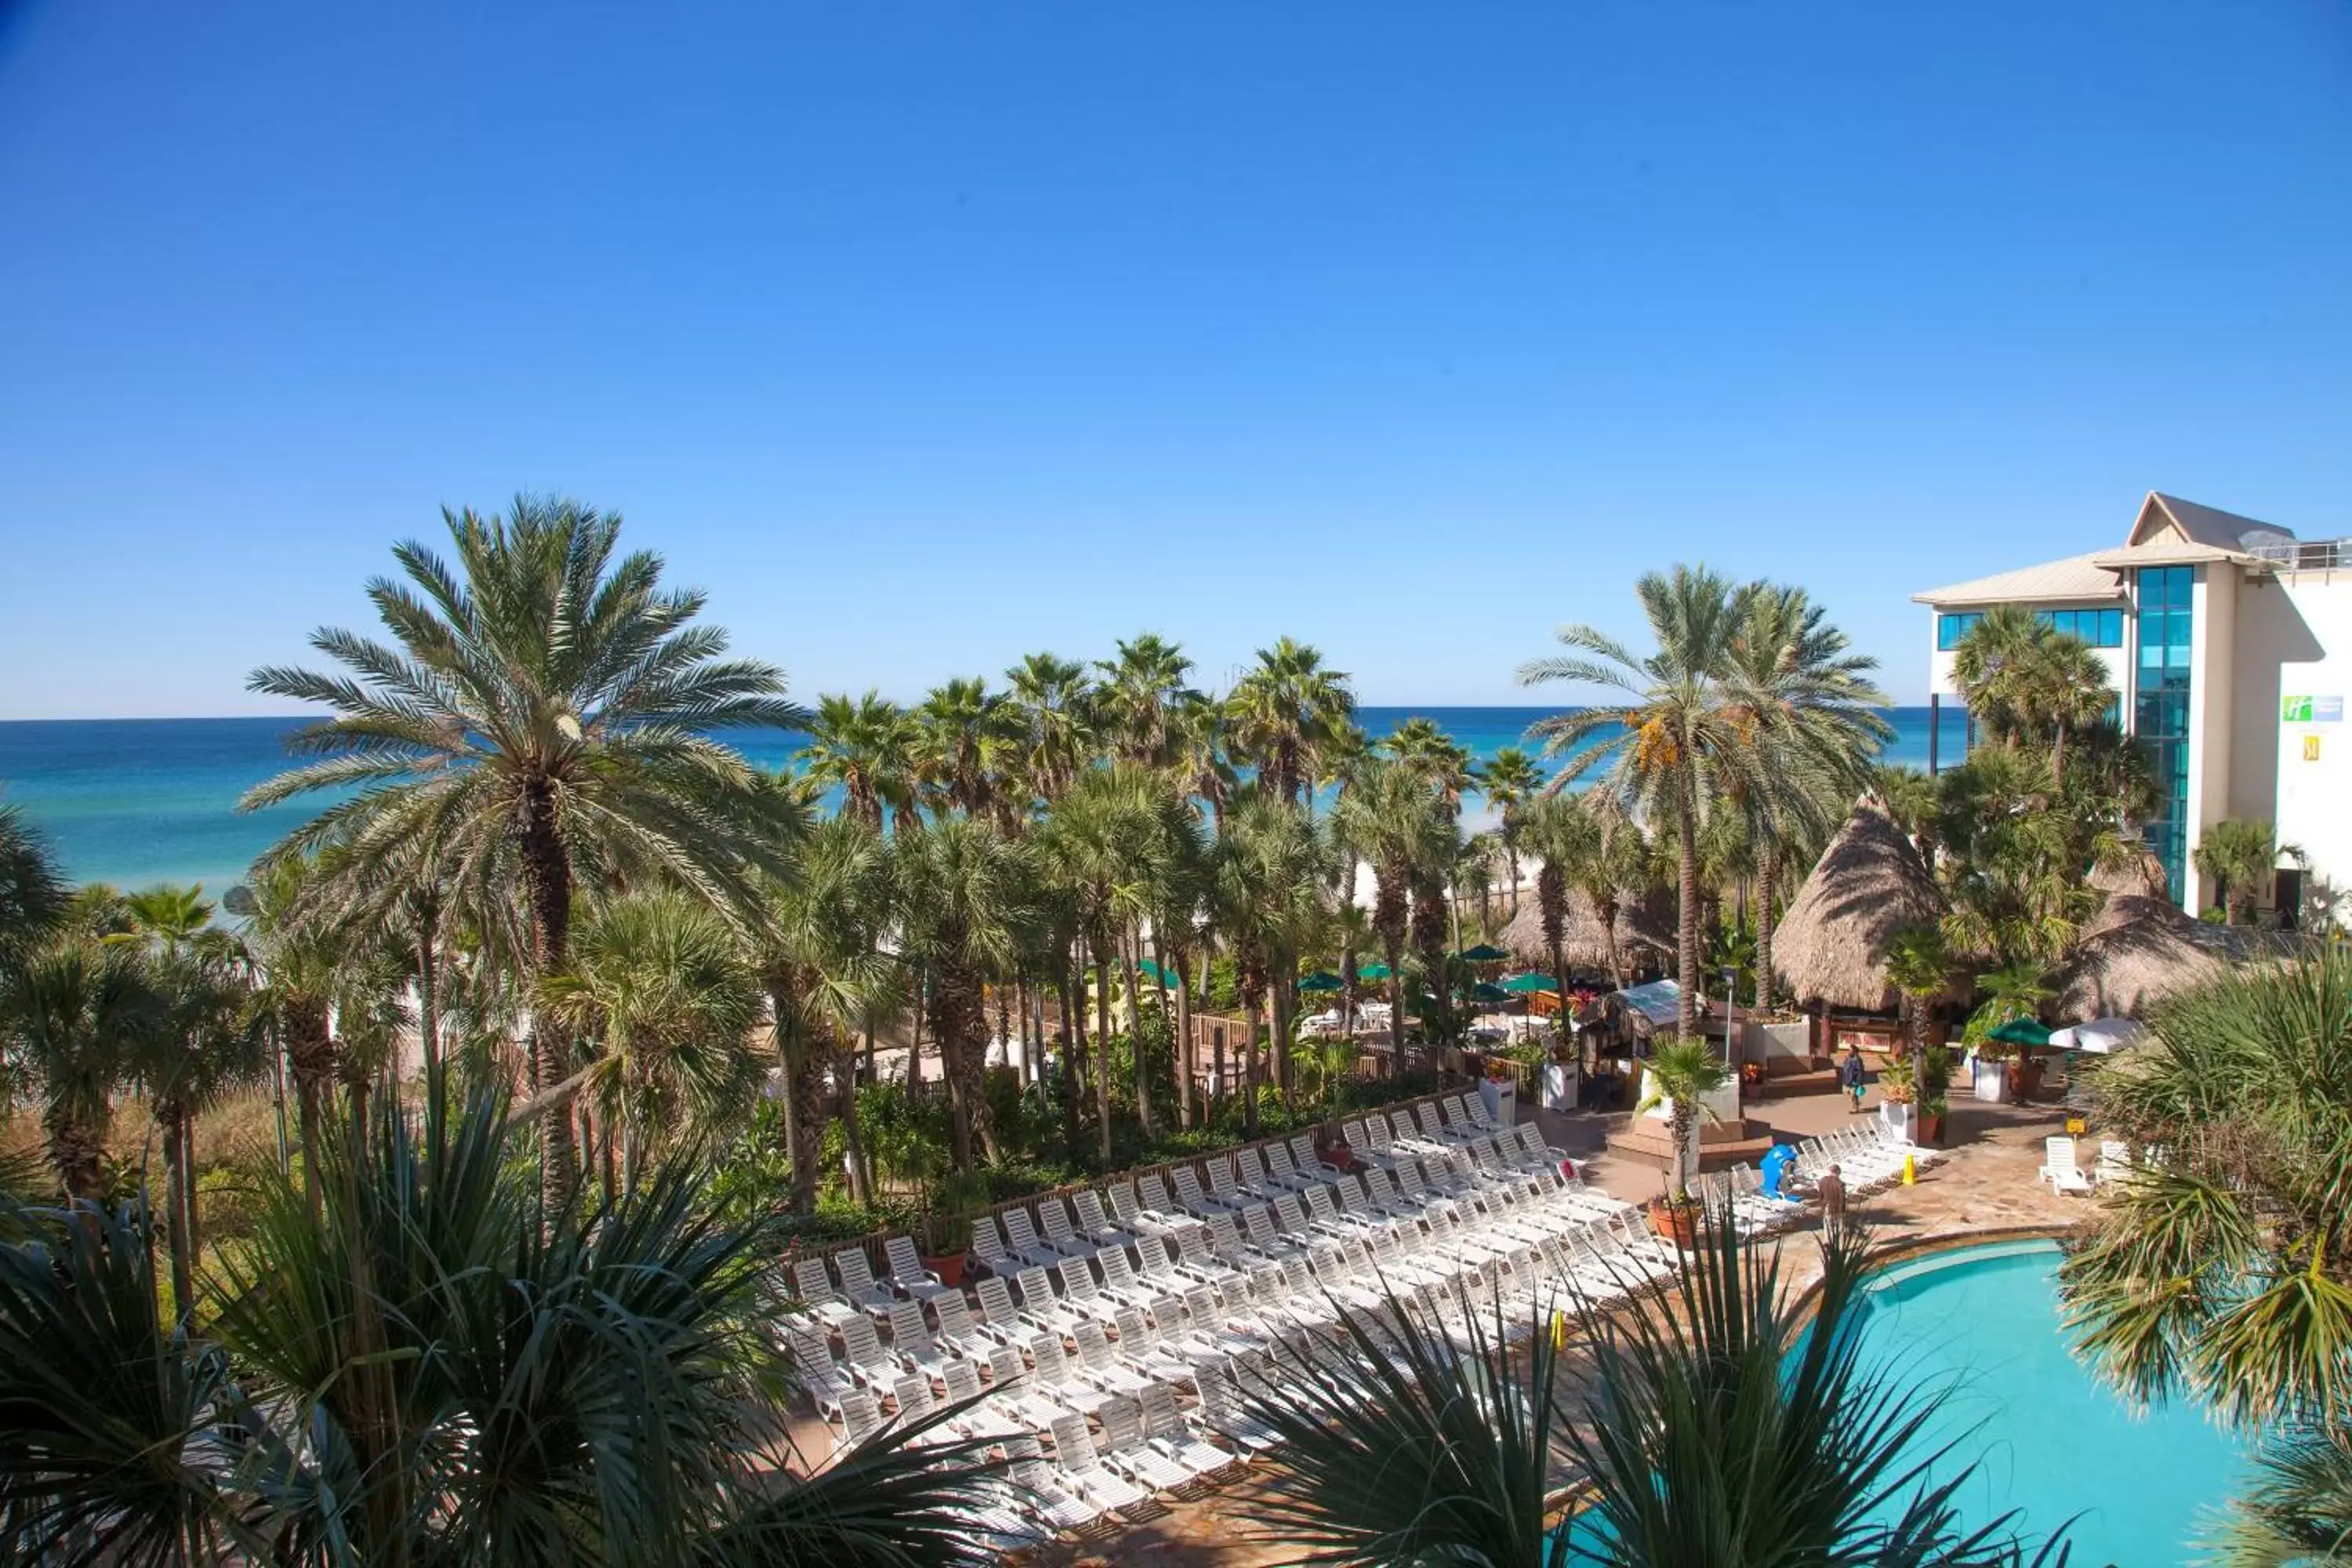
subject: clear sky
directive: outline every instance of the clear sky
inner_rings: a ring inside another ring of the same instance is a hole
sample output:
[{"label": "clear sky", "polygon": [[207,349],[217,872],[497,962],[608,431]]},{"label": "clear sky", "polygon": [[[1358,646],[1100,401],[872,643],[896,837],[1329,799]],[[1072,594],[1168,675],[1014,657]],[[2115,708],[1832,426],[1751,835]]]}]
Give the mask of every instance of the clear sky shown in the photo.
[{"label": "clear sky", "polygon": [[1317,642],[1371,702],[1526,701],[1511,674],[1566,619],[1633,629],[1632,577],[1682,558],[1808,584],[1910,701],[1925,689],[1925,586],[2118,542],[2150,487],[2268,519],[2311,537],[2352,532],[2352,10],[2336,0],[2088,4],[1027,4],[477,6],[33,0],[0,16],[0,717],[251,712],[245,671],[298,656],[312,625],[365,623],[359,590],[394,538],[437,529],[438,508],[556,488],[614,510],[802,693],[876,686],[900,698],[1040,647],[1090,656],[1145,627],[1181,638],[1213,683],[1279,632]]}]

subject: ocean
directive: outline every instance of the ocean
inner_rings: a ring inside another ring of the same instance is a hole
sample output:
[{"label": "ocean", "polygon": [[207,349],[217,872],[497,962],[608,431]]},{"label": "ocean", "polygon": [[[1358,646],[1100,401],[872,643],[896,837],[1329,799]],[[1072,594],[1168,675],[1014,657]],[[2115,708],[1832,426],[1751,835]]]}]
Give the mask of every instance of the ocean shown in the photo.
[{"label": "ocean", "polygon": [[[17,804],[56,846],[69,878],[136,889],[160,882],[199,883],[215,896],[240,879],[253,859],[314,809],[300,802],[247,815],[235,810],[242,792],[289,765],[282,741],[299,721],[278,718],[0,721],[0,803]],[[1370,733],[1382,736],[1407,717],[1429,717],[1482,761],[1505,745],[1524,744],[1527,726],[1556,710],[1538,707],[1365,707],[1357,715]],[[1925,768],[1927,759],[1928,709],[1891,710],[1897,734],[1885,754],[1890,763]],[[746,731],[730,738],[757,766],[780,767],[801,743],[799,735]],[[1943,710],[1939,754],[1948,765],[1966,750],[1966,717],[1952,706]],[[1474,799],[1466,812],[1475,824],[1480,808]]]}]

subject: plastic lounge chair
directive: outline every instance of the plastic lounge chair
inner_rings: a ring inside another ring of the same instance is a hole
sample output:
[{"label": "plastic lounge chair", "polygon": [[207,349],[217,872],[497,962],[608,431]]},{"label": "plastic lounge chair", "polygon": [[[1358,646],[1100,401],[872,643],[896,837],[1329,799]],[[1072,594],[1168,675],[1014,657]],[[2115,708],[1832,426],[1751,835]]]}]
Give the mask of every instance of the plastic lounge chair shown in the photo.
[{"label": "plastic lounge chair", "polygon": [[1080,1259],[1068,1259],[1057,1266],[1052,1272],[1062,1282],[1061,1301],[1066,1310],[1100,1323],[1110,1322],[1118,1304],[1104,1296],[1089,1264]]},{"label": "plastic lounge chair", "polygon": [[932,1340],[919,1301],[904,1300],[895,1303],[888,1319],[891,1334],[891,1350],[904,1366],[945,1384],[949,1361],[955,1358]]},{"label": "plastic lounge chair", "polygon": [[842,1323],[840,1331],[844,1342],[845,1361],[852,1376],[870,1388],[884,1385],[896,1379],[900,1371],[899,1363],[883,1344],[872,1321],[862,1315]]},{"label": "plastic lounge chair", "polygon": [[813,1319],[786,1328],[785,1343],[793,1382],[808,1394],[821,1415],[832,1420],[842,1420],[842,1401],[856,1392],[855,1382],[846,1368],[833,1354],[824,1334]]},{"label": "plastic lounge chair", "polygon": [[1097,1248],[1089,1238],[1079,1236],[1072,1225],[1067,1205],[1062,1198],[1049,1195],[1036,1200],[1034,1208],[1045,1244],[1067,1258],[1089,1258]]},{"label": "plastic lounge chair", "polygon": [[1130,1245],[1139,1239],[1139,1233],[1112,1223],[1105,1212],[1103,1197],[1093,1189],[1080,1189],[1072,1197],[1079,1229],[1099,1250]]},{"label": "plastic lounge chair", "polygon": [[877,1396],[871,1391],[858,1390],[845,1397],[842,1408],[842,1432],[835,1436],[836,1450],[853,1447],[881,1432],[887,1424]]},{"label": "plastic lounge chair", "polygon": [[1091,1322],[1081,1325],[1073,1338],[1077,1350],[1076,1374],[1085,1381],[1115,1394],[1128,1395],[1141,1391],[1152,1379],[1121,1363],[1100,1324]]},{"label": "plastic lounge chair", "polygon": [[1224,1438],[1252,1456],[1279,1446],[1281,1438],[1243,1406],[1234,1388],[1229,1368],[1212,1364],[1202,1366],[1196,1371],[1200,1400],[1192,1418],[1194,1428]]},{"label": "plastic lounge chair", "polygon": [[957,1289],[941,1282],[938,1275],[923,1267],[911,1237],[902,1236],[890,1237],[885,1244],[886,1259],[889,1266],[890,1282],[895,1288],[919,1301],[928,1302]]},{"label": "plastic lounge chair", "polygon": [[1138,1403],[1122,1397],[1108,1404],[1101,1412],[1102,1439],[1097,1451],[1104,1463],[1153,1493],[1178,1490],[1194,1480],[1193,1474],[1149,1443]]},{"label": "plastic lounge chair", "polygon": [[2045,1138],[2045,1161],[2039,1174],[2061,1195],[2090,1195],[2094,1190],[2094,1183],[2078,1168],[2075,1141],[2070,1136],[2058,1135]]},{"label": "plastic lounge chair", "polygon": [[1186,1426],[1172,1391],[1160,1384],[1146,1390],[1139,1400],[1147,1442],[1195,1478],[1205,1479],[1226,1472],[1240,1463],[1237,1455],[1200,1439]]},{"label": "plastic lounge chair", "polygon": [[992,1276],[978,1280],[974,1288],[979,1308],[974,1325],[991,1340],[999,1344],[1019,1344],[1033,1331],[1024,1321],[1011,1294],[1007,1279],[1003,1276]]},{"label": "plastic lounge chair", "polygon": [[1048,1333],[1036,1336],[1030,1343],[1033,1390],[1040,1396],[1083,1417],[1097,1413],[1111,1394],[1092,1383],[1080,1378],[1063,1349],[1060,1337]]},{"label": "plastic lounge chair", "polygon": [[1099,1521],[1107,1510],[1075,1491],[1064,1489],[1061,1472],[1040,1458],[1016,1461],[1011,1474],[1031,1512],[1045,1527],[1058,1534],[1081,1530]]},{"label": "plastic lounge chair", "polygon": [[799,1301],[803,1309],[816,1315],[830,1328],[836,1328],[847,1320],[860,1316],[859,1310],[835,1286],[822,1258],[805,1258],[795,1261],[793,1272]]},{"label": "plastic lounge chair", "polygon": [[835,1269],[841,1280],[844,1295],[855,1305],[878,1321],[887,1318],[890,1307],[898,1298],[890,1289],[875,1279],[866,1255],[861,1247],[848,1247],[835,1253],[832,1258]]},{"label": "plastic lounge chair", "polygon": [[1055,1459],[1065,1483],[1090,1501],[1108,1510],[1121,1511],[1139,1507],[1150,1500],[1150,1494],[1101,1463],[1084,1420],[1075,1415],[1057,1418],[1050,1429],[1055,1447]]}]

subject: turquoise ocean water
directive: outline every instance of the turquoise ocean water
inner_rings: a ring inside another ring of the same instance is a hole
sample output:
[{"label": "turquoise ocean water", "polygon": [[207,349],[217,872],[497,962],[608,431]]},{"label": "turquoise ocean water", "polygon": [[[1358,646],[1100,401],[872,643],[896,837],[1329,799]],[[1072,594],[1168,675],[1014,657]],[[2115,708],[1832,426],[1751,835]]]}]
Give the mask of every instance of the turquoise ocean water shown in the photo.
[{"label": "turquoise ocean water", "polygon": [[[215,894],[238,879],[254,858],[314,809],[300,803],[251,815],[235,810],[241,793],[288,765],[282,740],[297,721],[268,718],[0,721],[0,801],[20,805],[59,849],[69,877],[136,888],[161,881],[200,882]],[[1366,707],[1358,719],[1377,737],[1412,715],[1433,719],[1482,761],[1505,745],[1522,744],[1527,726],[1554,709],[1492,707]],[[1928,710],[1917,708],[1892,710],[1898,735],[1886,753],[1890,762],[1924,767],[1927,759]],[[729,737],[756,765],[779,767],[800,744],[800,737],[781,732],[743,732]],[[1945,710],[1939,754],[1947,765],[1962,755],[1966,721],[1956,708]]]}]

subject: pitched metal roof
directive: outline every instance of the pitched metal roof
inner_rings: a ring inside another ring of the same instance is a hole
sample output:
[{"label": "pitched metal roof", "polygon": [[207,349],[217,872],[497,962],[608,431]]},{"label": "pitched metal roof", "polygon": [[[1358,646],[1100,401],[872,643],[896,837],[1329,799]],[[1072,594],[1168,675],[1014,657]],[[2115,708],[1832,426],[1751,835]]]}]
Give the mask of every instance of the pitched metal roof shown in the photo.
[{"label": "pitched metal roof", "polygon": [[2150,527],[2152,511],[2169,521],[2188,542],[2223,551],[2242,552],[2252,543],[2290,542],[2295,535],[2284,528],[2159,492],[2150,491],[2126,543],[2133,546],[2149,542],[2158,530]]},{"label": "pitched metal roof", "polygon": [[2093,552],[1916,593],[1913,601],[1935,605],[2011,603],[2120,602],[2125,596],[2119,574],[2096,563],[2110,552]]}]

